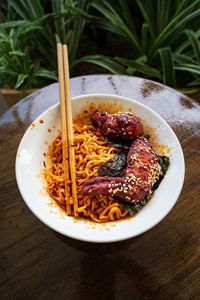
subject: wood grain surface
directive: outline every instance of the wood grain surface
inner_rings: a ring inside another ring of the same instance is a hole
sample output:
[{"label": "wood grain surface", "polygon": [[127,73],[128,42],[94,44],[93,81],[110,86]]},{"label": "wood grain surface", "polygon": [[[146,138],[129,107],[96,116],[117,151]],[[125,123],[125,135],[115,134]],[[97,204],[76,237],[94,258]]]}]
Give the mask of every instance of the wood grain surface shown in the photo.
[{"label": "wood grain surface", "polygon": [[0,299],[200,299],[200,183],[200,105],[193,100],[169,88],[154,82],[134,77],[102,75],[93,75],[71,79],[71,92],[72,96],[95,93],[105,93],[126,96],[136,100],[150,107],[157,112],[171,125],[178,137],[183,149],[186,166],[185,182],[180,196],[175,206],[162,222],[149,231],[135,238],[122,242],[107,244],[91,244],[78,241],[67,238],[55,232],[47,227],[32,214],[22,199],[17,186],[15,176],[15,157],[19,143],[27,128],[38,115],[51,106],[59,101],[59,88],[57,83],[44,88],[24,99],[3,115],[0,120],[0,172],[1,176],[0,189]]}]

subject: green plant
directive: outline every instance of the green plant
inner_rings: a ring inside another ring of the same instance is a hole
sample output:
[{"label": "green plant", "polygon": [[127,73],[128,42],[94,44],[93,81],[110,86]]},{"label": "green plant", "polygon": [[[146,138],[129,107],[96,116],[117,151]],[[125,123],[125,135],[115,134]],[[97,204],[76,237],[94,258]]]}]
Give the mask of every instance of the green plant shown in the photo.
[{"label": "green plant", "polygon": [[[165,1],[161,0],[153,1],[146,0],[126,1],[121,0],[115,1],[96,0],[90,3],[90,17],[96,25],[107,31],[121,36],[130,42],[134,59],[129,59],[122,57],[107,57],[100,55],[82,57],[74,63],[84,62],[88,62],[100,65],[114,73],[131,75],[135,74],[144,75],[149,78],[154,78],[168,85],[176,88],[185,87],[192,92],[196,92],[200,90],[200,44],[199,40],[200,36],[199,22],[200,10],[200,0],[193,1],[189,0],[171,0]],[[133,22],[138,17],[137,22]]]},{"label": "green plant", "polygon": [[23,89],[24,91],[28,88],[33,87],[39,87],[43,86],[44,82],[44,78],[46,79],[57,80],[57,77],[55,73],[44,68],[40,67],[40,61],[41,60],[37,59],[33,62],[30,57],[31,52],[33,49],[33,45],[31,41],[32,33],[40,29],[39,25],[30,27],[26,27],[14,28],[8,31],[0,27],[0,83],[2,87],[19,88]]},{"label": "green plant", "polygon": [[[199,45],[200,31],[199,27],[200,5],[200,0],[151,0],[138,0],[134,1],[128,0],[50,0],[30,0],[8,0],[8,4],[3,7],[0,26],[1,30],[0,44],[1,48],[1,83],[5,85],[7,78],[7,83],[13,87],[29,87],[45,85],[52,79],[57,79],[57,65],[56,42],[68,43],[70,69],[82,62],[88,62],[101,66],[113,73],[131,75],[139,75],[154,79],[179,89],[184,87],[184,91],[196,92],[200,90],[200,49]],[[109,35],[121,36],[125,40],[129,42],[132,52],[128,57],[123,54],[117,56],[89,55],[90,51],[89,46],[86,52],[86,56],[82,56],[81,48],[83,39],[89,27],[98,40],[98,27]],[[8,70],[12,70],[13,73],[8,75]],[[13,51],[11,45],[15,45]]]},{"label": "green plant", "polygon": [[38,54],[42,60],[44,65],[48,65],[57,70],[57,60],[56,43],[60,42],[68,44],[69,49],[70,63],[73,63],[76,58],[78,46],[80,42],[81,35],[84,29],[86,23],[86,19],[84,15],[88,8],[88,3],[91,1],[85,0],[67,0],[63,1],[59,0],[46,1],[32,0],[33,1],[25,0],[8,0],[9,4],[21,19],[19,20],[3,24],[4,27],[12,27],[20,23],[20,27],[24,24],[28,26],[40,26],[40,29],[34,32],[32,37],[34,41]]},{"label": "green plant", "polygon": [[78,0],[80,1],[68,0],[64,1],[52,0],[52,8],[54,15],[55,19],[54,17],[55,33],[56,41],[67,44],[69,49],[69,60],[71,65],[76,59],[79,44],[80,42],[82,32],[83,33],[86,23],[86,18],[88,7],[90,1],[86,0]]},{"label": "green plant", "polygon": [[31,0],[21,0],[17,1],[13,0],[9,0],[7,4],[2,9],[0,29],[0,53],[1,57],[0,64],[0,73],[1,71],[0,84],[3,86],[8,85],[13,88],[39,87],[50,83],[50,79],[57,80],[57,58],[56,43],[60,42],[68,44],[69,50],[70,63],[76,61],[77,52],[83,30],[85,29],[86,19],[85,15],[88,5],[89,0],[77,0],[79,1],[69,0],[63,1],[57,0],[47,1]]}]

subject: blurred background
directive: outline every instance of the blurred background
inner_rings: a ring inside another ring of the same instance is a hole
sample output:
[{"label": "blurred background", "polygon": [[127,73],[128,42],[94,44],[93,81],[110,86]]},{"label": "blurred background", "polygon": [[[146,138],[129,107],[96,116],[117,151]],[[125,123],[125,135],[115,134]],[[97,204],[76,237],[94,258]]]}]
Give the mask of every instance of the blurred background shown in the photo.
[{"label": "blurred background", "polygon": [[109,73],[132,76],[137,76],[154,80],[174,88],[200,101],[200,0],[170,0],[166,1],[160,0],[66,0],[10,0],[6,1],[0,0],[0,86],[1,90],[0,99],[0,115],[23,97],[49,84],[58,81],[57,72],[57,63],[56,42],[67,43],[69,50],[69,57],[71,77],[93,74]]}]

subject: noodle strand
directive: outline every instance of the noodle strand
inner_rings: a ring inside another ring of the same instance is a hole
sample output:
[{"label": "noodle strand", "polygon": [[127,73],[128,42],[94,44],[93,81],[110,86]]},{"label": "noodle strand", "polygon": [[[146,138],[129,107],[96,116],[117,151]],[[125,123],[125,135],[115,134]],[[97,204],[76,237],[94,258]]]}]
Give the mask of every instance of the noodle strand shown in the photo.
[{"label": "noodle strand", "polygon": [[[109,196],[85,196],[79,195],[85,181],[93,177],[98,176],[98,167],[110,159],[112,159],[116,154],[120,153],[120,150],[112,146],[101,134],[97,129],[90,125],[86,125],[82,127],[74,124],[74,147],[75,153],[78,203],[78,212],[79,216],[85,217],[89,218],[98,223],[117,220],[125,217],[129,213],[124,210],[123,206],[117,202],[117,200]],[[66,209],[65,196],[65,187],[64,174],[62,162],[62,146],[61,134],[60,133],[49,148],[48,156],[50,159],[50,165],[44,170],[43,174],[46,180],[49,195],[64,209]],[[73,203],[73,199],[70,199],[70,203]]]}]

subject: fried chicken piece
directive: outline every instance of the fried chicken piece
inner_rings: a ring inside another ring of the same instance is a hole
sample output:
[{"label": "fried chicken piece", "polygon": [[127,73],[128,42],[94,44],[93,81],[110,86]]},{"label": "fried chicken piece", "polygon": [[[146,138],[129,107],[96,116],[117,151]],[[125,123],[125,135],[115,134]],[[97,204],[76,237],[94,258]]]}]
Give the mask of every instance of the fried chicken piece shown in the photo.
[{"label": "fried chicken piece", "polygon": [[123,177],[114,177],[112,178],[107,176],[103,177],[96,177],[86,181],[83,188],[81,192],[82,195],[102,195],[115,196],[120,198],[126,201],[134,204],[138,202],[142,199],[147,195],[151,193],[151,190],[155,182],[160,178],[161,174],[161,168],[158,162],[157,156],[152,146],[148,140],[144,137],[140,137],[132,142],[130,149],[127,156],[127,166],[124,172]]},{"label": "fried chicken piece", "polygon": [[99,112],[101,111],[97,110],[91,114],[91,120],[93,125],[101,129],[101,135],[109,137],[113,139],[120,139],[124,141],[131,141],[135,138],[139,137],[140,136],[144,133],[142,121],[141,122],[140,118],[130,113],[124,113],[108,114],[104,112]]}]

